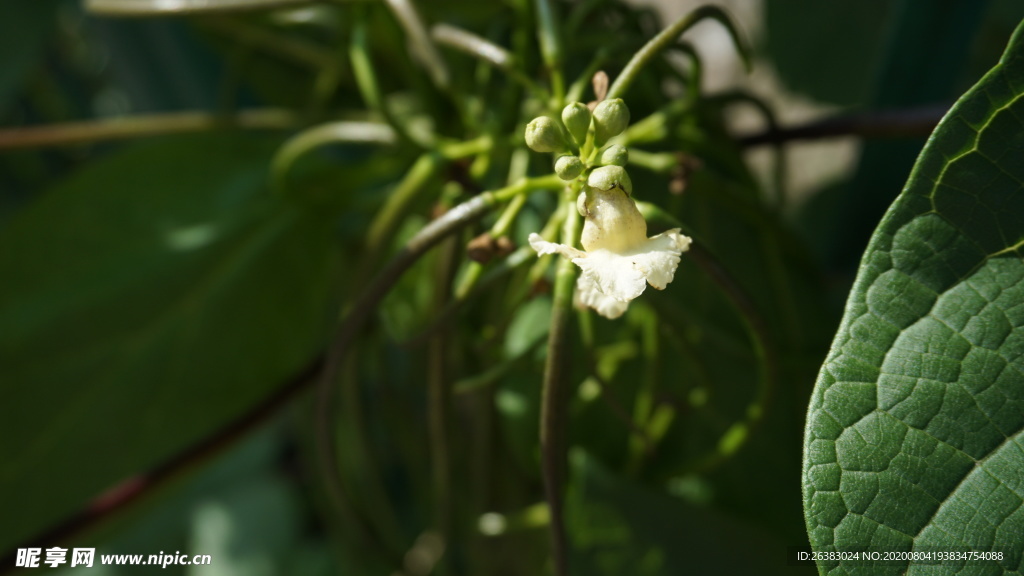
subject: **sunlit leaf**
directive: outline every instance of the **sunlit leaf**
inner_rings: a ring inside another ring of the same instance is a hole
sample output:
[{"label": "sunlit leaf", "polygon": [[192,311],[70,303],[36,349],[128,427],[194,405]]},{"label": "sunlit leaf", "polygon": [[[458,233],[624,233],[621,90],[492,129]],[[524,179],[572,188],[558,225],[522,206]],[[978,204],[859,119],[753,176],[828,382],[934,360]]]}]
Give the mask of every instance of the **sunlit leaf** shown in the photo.
[{"label": "sunlit leaf", "polygon": [[[994,548],[1004,551],[1004,559],[985,566],[994,573],[1019,573],[1024,529],[1024,401],[1024,266],[1020,250],[1024,236],[1024,172],[1020,159],[1024,144],[1024,35],[1019,27],[1001,62],[957,103],[935,132],[922,153],[904,191],[881,222],[867,250],[842,323],[814,391],[805,437],[804,506],[811,543],[821,549],[870,546],[877,550]],[[964,568],[963,561],[936,566],[826,562],[818,565],[824,574],[910,573],[951,574]]]}]

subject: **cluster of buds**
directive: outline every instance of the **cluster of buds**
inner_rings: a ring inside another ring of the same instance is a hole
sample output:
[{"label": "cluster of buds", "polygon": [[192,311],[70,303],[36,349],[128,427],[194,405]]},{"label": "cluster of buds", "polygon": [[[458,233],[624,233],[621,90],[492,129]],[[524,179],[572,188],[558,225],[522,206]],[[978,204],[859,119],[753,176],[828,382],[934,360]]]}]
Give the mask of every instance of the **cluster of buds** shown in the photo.
[{"label": "cluster of buds", "polygon": [[673,278],[682,252],[689,248],[691,240],[675,229],[647,238],[647,226],[632,197],[632,183],[624,167],[628,160],[628,149],[615,143],[604,148],[609,139],[623,132],[629,123],[629,110],[621,99],[603,100],[592,111],[582,103],[572,103],[563,109],[561,123],[549,117],[535,118],[526,128],[526,143],[534,151],[560,153],[555,162],[555,173],[565,181],[582,180],[581,192],[577,200],[577,209],[585,219],[579,242],[585,251],[566,245],[546,241],[537,234],[530,234],[529,242],[539,255],[559,253],[579,266],[582,272],[577,282],[577,301],[608,318],[616,318],[625,312],[630,302],[642,293],[648,284],[657,289],[664,289]]},{"label": "cluster of buds", "polygon": [[546,116],[536,118],[526,127],[526,143],[532,149],[538,152],[560,153],[555,162],[555,173],[564,180],[572,181],[594,166],[624,166],[628,160],[628,151],[621,145],[610,145],[599,153],[595,163],[591,158],[580,156],[580,151],[599,149],[611,138],[623,132],[629,123],[629,110],[621,99],[604,100],[596,106],[592,113],[589,107],[579,102],[569,104],[563,109],[560,121]]}]

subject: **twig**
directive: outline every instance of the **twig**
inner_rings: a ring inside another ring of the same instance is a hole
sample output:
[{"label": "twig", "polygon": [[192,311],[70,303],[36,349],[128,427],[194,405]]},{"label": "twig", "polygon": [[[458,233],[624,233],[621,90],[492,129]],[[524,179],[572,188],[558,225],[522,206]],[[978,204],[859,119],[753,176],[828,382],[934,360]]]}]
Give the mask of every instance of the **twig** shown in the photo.
[{"label": "twig", "polygon": [[72,145],[150,136],[198,132],[220,129],[283,130],[293,129],[299,125],[298,116],[287,109],[268,108],[242,111],[230,116],[219,115],[200,111],[190,111],[130,116],[112,119],[92,120],[18,128],[0,129],[0,150]]},{"label": "twig", "polygon": [[742,147],[752,147],[767,144],[774,144],[796,140],[811,140],[845,136],[858,136],[868,138],[899,138],[920,137],[929,135],[950,107],[947,103],[924,107],[835,116],[788,128],[768,129],[762,132],[741,136],[738,140]]}]

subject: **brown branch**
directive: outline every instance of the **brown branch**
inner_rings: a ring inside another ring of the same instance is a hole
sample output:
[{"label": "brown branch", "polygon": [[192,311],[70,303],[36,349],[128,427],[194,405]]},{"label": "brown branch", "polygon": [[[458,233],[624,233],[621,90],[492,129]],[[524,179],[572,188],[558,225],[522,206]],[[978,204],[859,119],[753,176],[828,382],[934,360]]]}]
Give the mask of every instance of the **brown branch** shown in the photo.
[{"label": "brown branch", "polygon": [[929,135],[950,106],[947,103],[917,108],[889,110],[867,113],[841,115],[823,119],[792,127],[772,129],[739,137],[738,141],[742,147],[752,147],[767,144],[775,144],[797,140],[812,140],[846,136],[857,136],[865,138],[904,138],[923,137]]},{"label": "brown branch", "polygon": [[161,135],[200,132],[218,129],[280,130],[294,129],[299,126],[298,116],[289,110],[274,108],[244,110],[232,115],[221,115],[200,111],[191,111],[138,115],[109,119],[79,121],[47,125],[0,129],[0,150],[19,149],[74,145]]}]

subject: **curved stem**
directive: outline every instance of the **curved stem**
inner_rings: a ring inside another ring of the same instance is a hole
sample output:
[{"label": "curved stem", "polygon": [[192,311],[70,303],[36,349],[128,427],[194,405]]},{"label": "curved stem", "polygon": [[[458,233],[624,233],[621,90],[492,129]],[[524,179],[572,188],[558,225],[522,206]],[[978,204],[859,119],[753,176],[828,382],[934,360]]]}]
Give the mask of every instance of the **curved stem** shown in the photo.
[{"label": "curved stem", "polygon": [[546,101],[551,97],[527,76],[520,67],[519,63],[513,55],[505,49],[479,36],[461,28],[447,24],[437,24],[431,30],[432,36],[437,42],[459,50],[481,61],[489,64],[505,72],[542,101]]},{"label": "curved stem", "polygon": [[[738,103],[751,105],[761,114],[767,125],[768,132],[773,133],[778,132],[778,124],[774,112],[766,102],[750,93],[742,90],[738,90],[716,95],[712,101],[727,105]],[[775,155],[775,164],[773,174],[773,186],[776,197],[776,203],[778,210],[784,208],[786,197],[785,189],[786,185],[786,147],[779,141],[774,145]]]},{"label": "curved stem", "polygon": [[339,374],[346,355],[358,335],[373,315],[383,299],[403,275],[424,253],[450,235],[479,218],[498,204],[536,187],[551,187],[554,176],[544,178],[523,180],[513,185],[494,192],[485,192],[455,207],[427,225],[409,241],[373,279],[361,293],[336,331],[327,350],[323,367],[317,378],[316,425],[319,460],[332,502],[343,512],[347,498],[338,466],[336,440],[334,432],[335,410],[334,395]]},{"label": "curved stem", "polygon": [[380,91],[376,72],[369,51],[369,37],[366,8],[362,8],[354,12],[354,21],[351,33],[349,52],[354,78],[363,100],[369,108],[379,114],[403,141],[410,142],[424,148],[429,147],[429,143],[415,141],[399,120],[395,118]]},{"label": "curved stem", "polygon": [[730,35],[745,65],[749,70],[751,59],[751,50],[736,28],[729,15],[723,10],[715,6],[707,5],[700,7],[679,19],[652,39],[633,56],[611,87],[607,95],[608,99],[622,97],[643,68],[661,52],[673,44],[680,35],[697,23],[704,19],[709,18],[719,21],[726,29]]},{"label": "curved stem", "polygon": [[718,450],[697,465],[697,471],[705,470],[714,466],[734,454],[751,436],[754,430],[762,421],[774,391],[778,370],[778,358],[767,325],[752,300],[721,264],[715,256],[701,245],[695,242],[690,248],[690,254],[694,260],[724,292],[739,314],[749,333],[760,375],[757,393],[748,406],[743,419],[733,424],[720,440]]},{"label": "curved stem", "polygon": [[450,76],[447,66],[430,37],[422,20],[411,0],[384,0],[401,25],[413,47],[413,52],[424,66],[436,87],[443,92],[448,92],[450,87]]},{"label": "curved stem", "polygon": [[691,65],[688,78],[687,97],[691,101],[696,100],[700,96],[702,84],[703,66],[702,59],[692,44],[686,41],[679,41],[670,48],[679,52],[686,56],[690,59]]},{"label": "curved stem", "polygon": [[288,140],[279,148],[271,162],[271,168],[274,184],[279,191],[284,191],[287,186],[287,175],[293,164],[302,156],[312,150],[328,144],[339,143],[394,144],[396,140],[394,131],[388,125],[369,122],[358,122],[339,121],[319,125],[300,132]]},{"label": "curved stem", "polygon": [[[328,69],[337,69],[341,66],[335,54],[312,42],[305,41],[292,36],[276,32],[272,29],[248,23],[243,19],[217,16],[198,20],[199,24],[227,37],[235,45],[250,47],[276,57],[290,60],[318,73]],[[137,6],[147,3],[128,0]]]}]

